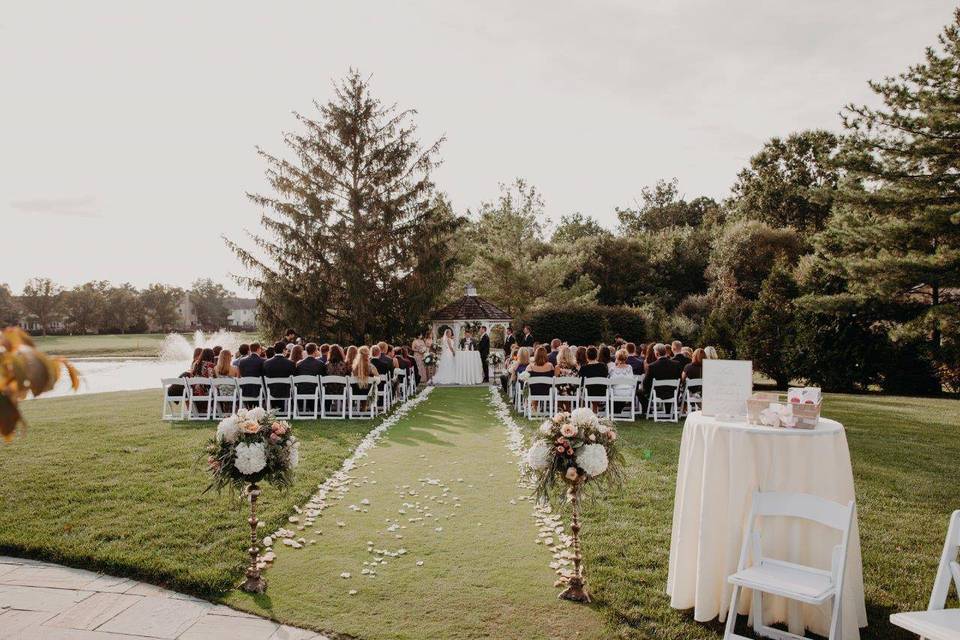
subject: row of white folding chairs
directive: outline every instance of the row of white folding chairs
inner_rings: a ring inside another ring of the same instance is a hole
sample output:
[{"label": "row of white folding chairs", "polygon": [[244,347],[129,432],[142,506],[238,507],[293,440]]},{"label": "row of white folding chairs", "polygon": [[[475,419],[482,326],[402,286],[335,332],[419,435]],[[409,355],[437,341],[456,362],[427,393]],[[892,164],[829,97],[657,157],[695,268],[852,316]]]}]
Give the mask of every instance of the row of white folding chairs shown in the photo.
[{"label": "row of white folding chairs", "polygon": [[[355,377],[302,375],[286,377],[215,377],[163,378],[162,420],[218,420],[235,413],[239,408],[257,406],[275,410],[278,417],[285,419],[315,419],[319,418],[344,419],[357,417],[370,418],[388,411],[396,403],[405,401],[416,391],[416,382],[406,371],[398,370],[394,373],[398,381],[398,397],[394,399],[392,385],[386,376],[376,376],[368,382],[375,388],[371,393],[373,400],[368,402],[367,395],[353,394],[352,385],[360,383]],[[288,389],[287,394],[274,396],[271,386],[282,386]],[[313,392],[300,392],[301,386],[311,386]],[[179,393],[173,391],[179,387],[183,390]],[[330,391],[339,387],[340,393]],[[206,390],[198,392],[195,387]]]},{"label": "row of white folding chairs", "polygon": [[[525,381],[518,381],[515,393],[516,410],[525,414],[528,419],[555,415],[562,407],[569,410],[588,406],[600,416],[618,420],[635,421],[637,413],[642,412],[638,390],[643,381],[644,375],[584,378],[576,377],[557,377],[532,375]],[[699,409],[701,401],[699,391],[702,385],[702,379],[689,379],[680,395],[680,379],[670,380],[654,380],[646,410],[646,418],[656,421],[666,420],[677,422],[680,416]],[[536,386],[541,393],[533,393],[532,386]],[[668,389],[666,394],[657,390]]]}]

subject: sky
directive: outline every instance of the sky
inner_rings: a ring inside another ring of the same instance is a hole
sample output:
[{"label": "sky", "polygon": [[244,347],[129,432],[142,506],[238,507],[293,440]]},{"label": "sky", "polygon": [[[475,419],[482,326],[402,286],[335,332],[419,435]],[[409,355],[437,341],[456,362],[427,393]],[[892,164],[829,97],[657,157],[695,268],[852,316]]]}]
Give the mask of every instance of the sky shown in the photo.
[{"label": "sky", "polygon": [[615,207],[633,204],[644,186],[675,176],[685,196],[727,196],[736,174],[767,139],[807,128],[840,129],[838,113],[846,103],[875,103],[866,81],[896,74],[919,60],[952,16],[953,2],[942,0],[686,1],[682,0],[314,2],[143,2],[115,1],[61,2],[0,0],[0,223],[3,260],[0,277],[18,293],[27,277],[43,276],[69,287],[97,278],[143,286],[155,281],[184,286],[206,276],[244,294],[230,276],[245,272],[220,236],[244,241],[246,230],[258,231],[260,213],[245,193],[265,191],[264,165],[254,148],[283,153],[282,132],[297,129],[291,112],[309,112],[332,95],[331,84],[352,67],[371,77],[373,93],[384,102],[416,109],[418,130],[425,144],[446,135],[435,180],[461,213],[497,196],[499,183],[522,177],[540,189],[551,217],[579,211],[613,228]]}]

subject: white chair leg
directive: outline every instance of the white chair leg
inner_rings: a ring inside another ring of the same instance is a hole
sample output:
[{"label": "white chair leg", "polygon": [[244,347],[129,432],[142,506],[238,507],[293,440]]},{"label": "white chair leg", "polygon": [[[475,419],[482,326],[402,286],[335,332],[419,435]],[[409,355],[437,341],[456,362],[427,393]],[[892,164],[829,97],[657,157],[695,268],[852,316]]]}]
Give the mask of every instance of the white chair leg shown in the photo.
[{"label": "white chair leg", "polygon": [[762,593],[754,588],[752,595],[751,613],[753,620],[753,628],[755,633],[764,628],[762,608]]},{"label": "white chair leg", "polygon": [[733,588],[733,592],[731,598],[730,606],[727,613],[727,618],[724,635],[724,639],[728,640],[733,637],[737,615],[737,610],[740,587],[736,585]]}]

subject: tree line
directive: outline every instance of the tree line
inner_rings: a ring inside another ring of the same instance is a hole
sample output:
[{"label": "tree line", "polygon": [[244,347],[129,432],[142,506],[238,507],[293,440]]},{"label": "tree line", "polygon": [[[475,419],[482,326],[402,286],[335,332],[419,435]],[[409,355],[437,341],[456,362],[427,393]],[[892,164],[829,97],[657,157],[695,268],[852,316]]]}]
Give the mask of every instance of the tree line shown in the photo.
[{"label": "tree line", "polygon": [[25,282],[21,295],[16,296],[7,284],[0,283],[0,326],[23,324],[33,320],[44,336],[54,327],[61,327],[72,333],[127,333],[148,331],[168,331],[185,327],[180,308],[187,296],[198,326],[211,329],[227,327],[229,311],[228,301],[234,295],[222,285],[207,279],[197,279],[189,289],[158,283],[139,289],[128,283],[114,285],[105,280],[92,281],[67,289],[48,278],[34,277]]},{"label": "tree line", "polygon": [[650,332],[633,340],[678,338],[696,344],[713,344],[731,357],[753,359],[757,368],[782,384],[798,377],[837,391],[882,387],[887,392],[921,393],[960,390],[960,81],[960,13],[958,9],[936,45],[927,49],[923,60],[897,76],[869,83],[882,106],[846,105],[840,112],[840,131],[808,130],[769,139],[735,177],[728,198],[686,195],[675,178],[641,189],[638,201],[616,209],[617,228],[608,230],[593,217],[579,212],[561,216],[554,225],[537,188],[521,179],[502,186],[496,198],[459,214],[431,179],[442,140],[423,146],[417,140],[412,111],[386,106],[371,95],[369,81],[353,70],[337,85],[333,99],[315,105],[317,114],[296,114],[302,131],[285,135],[289,158],[262,151],[272,192],[249,196],[262,210],[263,234],[252,236],[256,251],[226,240],[254,275],[240,280],[259,292],[259,317],[268,334],[295,325],[304,335],[361,342],[372,337],[407,338],[423,328],[431,310],[460,295],[466,282],[518,319],[565,307],[598,317],[596,307],[630,309]]}]

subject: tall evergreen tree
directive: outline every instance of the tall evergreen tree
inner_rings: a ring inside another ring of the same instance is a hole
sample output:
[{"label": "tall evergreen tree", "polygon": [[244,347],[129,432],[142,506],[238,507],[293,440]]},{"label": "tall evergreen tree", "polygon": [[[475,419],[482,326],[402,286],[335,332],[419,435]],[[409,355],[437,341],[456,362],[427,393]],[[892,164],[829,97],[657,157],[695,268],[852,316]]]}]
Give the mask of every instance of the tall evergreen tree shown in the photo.
[{"label": "tall evergreen tree", "polygon": [[306,336],[348,338],[359,342],[370,337],[399,337],[417,328],[446,284],[454,263],[447,244],[458,222],[431,179],[441,139],[423,148],[410,121],[417,112],[384,105],[370,93],[369,82],[353,69],[335,88],[334,98],[324,104],[315,101],[318,117],[294,114],[304,131],[284,135],[292,157],[284,158],[259,150],[268,165],[266,175],[274,193],[249,195],[250,199],[265,210],[260,218],[267,235],[252,234],[256,249],[251,251],[227,240],[242,262],[257,273],[239,281],[259,292],[259,316],[265,331],[275,334],[289,324]]},{"label": "tall evergreen tree", "polygon": [[882,101],[883,107],[849,105],[842,116],[851,138],[840,159],[850,175],[841,188],[839,209],[817,242],[818,258],[845,283],[845,290],[828,297],[839,304],[885,303],[887,311],[879,320],[897,323],[899,335],[925,338],[934,360],[940,360],[944,329],[955,325],[960,313],[960,143],[960,8],[939,38],[940,46],[927,48],[924,61],[896,77],[869,84]]},{"label": "tall evergreen tree", "polygon": [[762,285],[758,299],[753,304],[749,317],[739,332],[737,348],[738,356],[753,360],[756,369],[776,380],[778,388],[785,388],[789,382],[791,373],[791,353],[795,339],[794,312],[794,299],[797,295],[795,282],[792,277],[786,260],[781,258],[775,264]]}]

